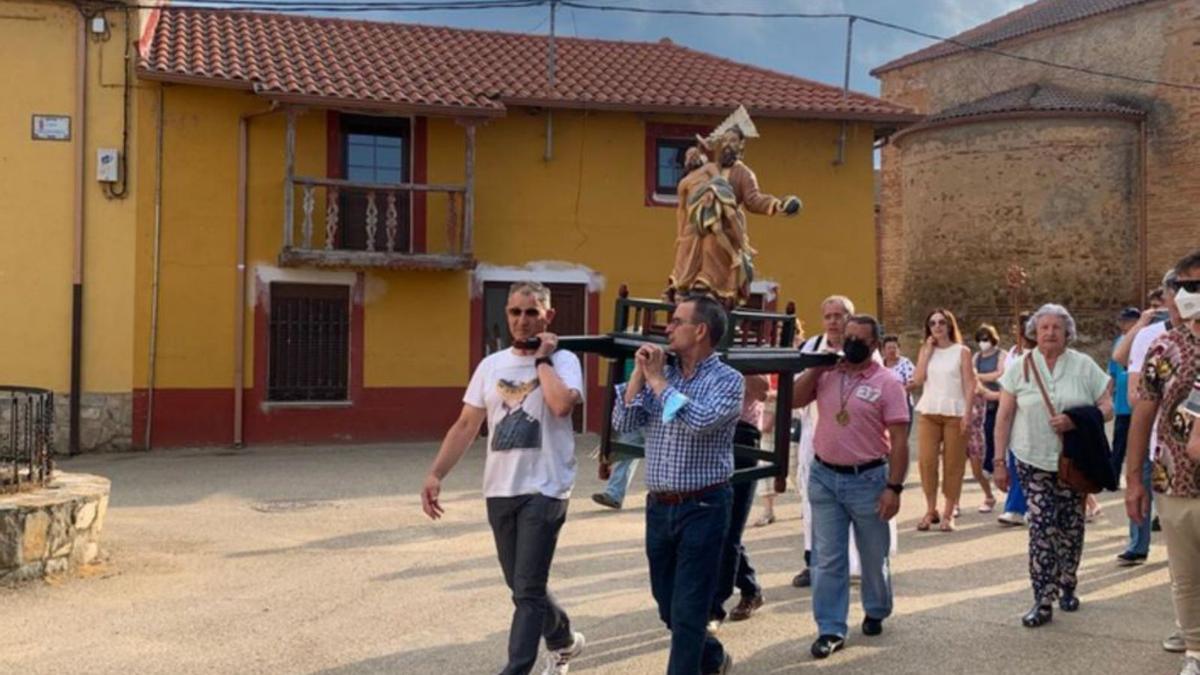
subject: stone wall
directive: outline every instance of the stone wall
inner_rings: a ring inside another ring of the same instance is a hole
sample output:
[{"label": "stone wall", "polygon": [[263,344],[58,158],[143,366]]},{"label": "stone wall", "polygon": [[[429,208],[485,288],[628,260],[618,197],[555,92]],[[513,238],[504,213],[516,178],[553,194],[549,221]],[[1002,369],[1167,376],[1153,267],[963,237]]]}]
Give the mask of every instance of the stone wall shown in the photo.
[{"label": "stone wall", "polygon": [[100,550],[100,541],[110,493],[110,481],[100,476],[58,473],[48,487],[18,494],[0,495],[0,583],[11,583],[68,573],[97,560]]},{"label": "stone wall", "polygon": [[917,131],[899,138],[899,178],[905,197],[901,210],[905,236],[893,243],[903,264],[889,269],[893,295],[887,297],[889,325],[897,321],[910,332],[918,331],[929,309],[945,305],[959,316],[961,328],[970,335],[981,321],[1006,327],[1012,314],[1004,280],[1008,264],[1019,263],[1030,272],[1025,304],[1036,305],[1050,301],[1062,303],[1076,316],[1083,348],[1108,344],[1112,336],[1113,308],[1128,304],[1136,293],[1136,282],[1128,272],[1135,267],[1137,218],[1136,189],[1138,128],[1135,124],[1120,120],[1064,118],[992,121]]},{"label": "stone wall", "polygon": [[[80,427],[80,451],[126,451],[132,448],[133,402],[132,393],[84,393],[81,400]],[[61,454],[67,453],[69,434],[69,395],[61,393],[55,395],[56,450]]]},{"label": "stone wall", "polygon": [[[1051,83],[1077,90],[1103,93],[1147,111],[1146,286],[1152,288],[1177,259],[1200,244],[1200,144],[1193,141],[1200,133],[1200,109],[1194,92],[1160,85],[1133,83],[1057,69],[991,54],[970,52],[919,63],[880,74],[882,98],[929,114],[1030,83]],[[1153,79],[1195,84],[1200,58],[1200,2],[1173,0],[1104,15],[1001,43],[998,48],[1011,53]],[[880,231],[881,312],[890,329],[915,330],[920,326],[895,325],[908,320],[910,297],[921,292],[909,284],[925,281],[921,275],[907,274],[910,251],[928,248],[912,232],[908,219],[928,207],[934,214],[920,217],[926,221],[947,208],[945,204],[923,202],[931,191],[923,188],[921,196],[909,194],[902,167],[915,165],[903,159],[904,143],[886,146],[882,154]],[[1057,269],[1047,278],[1063,285],[1047,289],[1064,302],[1088,293],[1088,286],[1111,283],[1112,279],[1099,279],[1090,264],[1076,264],[1073,258],[1044,261]],[[981,193],[1008,188],[996,183],[998,169],[982,161],[960,166],[962,183],[973,183]],[[1042,130],[1035,125],[1010,122],[1009,142],[1030,148],[1022,161],[1035,161],[1032,152]],[[1042,152],[1038,168],[1028,164],[1028,172],[1054,182],[1064,164],[1054,152]],[[1072,251],[1090,258],[1107,257],[1107,252],[1089,247],[1113,239],[1124,242],[1128,225],[1122,222],[1120,231],[1076,245]],[[1109,308],[1113,313],[1120,306],[1138,301],[1135,284]],[[1128,163],[1128,133],[1121,133],[1115,154]],[[990,263],[987,254],[964,260],[966,271]],[[1129,189],[1137,190],[1140,174],[1128,174]],[[1090,133],[1094,142],[1104,142],[1108,136],[1098,129]],[[992,233],[975,230],[975,240],[987,242]],[[1010,172],[1003,179],[1031,183],[1027,178]],[[1136,271],[1139,262],[1135,257],[1123,275]],[[1000,163],[1014,164],[1002,153],[994,155]],[[1133,203],[1119,210],[1138,206],[1136,194],[1129,195]],[[964,299],[969,304],[987,304],[988,300]],[[1112,207],[1095,204],[1087,207],[1093,211]],[[1028,207],[1015,201],[1009,205],[1014,210]]]}]

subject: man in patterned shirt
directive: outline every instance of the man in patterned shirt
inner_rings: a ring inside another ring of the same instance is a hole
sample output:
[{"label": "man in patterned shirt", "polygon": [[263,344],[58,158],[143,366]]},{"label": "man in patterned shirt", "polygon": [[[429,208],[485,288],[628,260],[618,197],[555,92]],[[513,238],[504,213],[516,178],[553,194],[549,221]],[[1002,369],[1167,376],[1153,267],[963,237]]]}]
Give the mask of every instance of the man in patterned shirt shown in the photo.
[{"label": "man in patterned shirt", "polygon": [[678,358],[677,365],[666,365],[666,353],[657,345],[643,345],[635,355],[635,368],[627,384],[618,385],[612,428],[620,433],[642,428],[645,439],[647,501],[646,514],[646,547],[652,591],[662,620],[672,632],[668,675],[688,675],[729,672],[733,660],[716,637],[705,632],[709,611],[714,595],[722,547],[731,519],[732,490],[728,482],[733,472],[733,437],[744,396],[744,379],[739,372],[721,362],[714,350],[728,326],[723,308],[709,297],[697,297],[680,302],[668,326],[668,345]]},{"label": "man in patterned shirt", "polygon": [[1152,344],[1143,367],[1130,433],[1127,466],[1126,508],[1130,519],[1140,523],[1149,517],[1150,501],[1140,479],[1140,468],[1146,456],[1151,427],[1157,418],[1157,453],[1152,466],[1152,487],[1158,494],[1159,513],[1167,544],[1175,608],[1187,651],[1180,675],[1200,675],[1200,461],[1188,455],[1187,448],[1195,418],[1185,412],[1186,403],[1200,369],[1200,313],[1195,306],[1200,294],[1200,253],[1199,249],[1182,259],[1176,267],[1176,278],[1168,292],[1174,293],[1182,324],[1165,333]]}]

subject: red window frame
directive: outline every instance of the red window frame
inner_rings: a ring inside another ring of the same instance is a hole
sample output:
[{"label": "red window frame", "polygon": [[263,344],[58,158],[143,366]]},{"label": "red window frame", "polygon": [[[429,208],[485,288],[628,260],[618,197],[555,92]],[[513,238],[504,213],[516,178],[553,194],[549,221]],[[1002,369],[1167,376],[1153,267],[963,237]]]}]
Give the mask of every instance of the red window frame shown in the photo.
[{"label": "red window frame", "polygon": [[683,139],[692,140],[698,135],[702,136],[708,133],[710,128],[698,125],[676,124],[646,123],[645,146],[645,206],[674,208],[677,202],[673,195],[668,199],[656,192],[657,182],[657,146],[659,140],[668,139]]}]

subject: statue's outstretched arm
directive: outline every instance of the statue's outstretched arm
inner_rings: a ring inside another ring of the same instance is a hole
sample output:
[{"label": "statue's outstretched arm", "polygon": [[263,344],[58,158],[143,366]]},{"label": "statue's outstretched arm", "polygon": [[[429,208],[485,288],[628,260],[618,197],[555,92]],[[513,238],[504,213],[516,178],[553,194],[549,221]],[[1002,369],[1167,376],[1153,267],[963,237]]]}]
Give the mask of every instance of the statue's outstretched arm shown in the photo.
[{"label": "statue's outstretched arm", "polygon": [[800,211],[802,206],[798,197],[788,196],[781,199],[760,190],[758,184],[756,176],[753,171],[744,165],[740,165],[730,174],[730,181],[741,202],[747,210],[753,213],[770,216],[782,213],[789,216],[794,215]]}]

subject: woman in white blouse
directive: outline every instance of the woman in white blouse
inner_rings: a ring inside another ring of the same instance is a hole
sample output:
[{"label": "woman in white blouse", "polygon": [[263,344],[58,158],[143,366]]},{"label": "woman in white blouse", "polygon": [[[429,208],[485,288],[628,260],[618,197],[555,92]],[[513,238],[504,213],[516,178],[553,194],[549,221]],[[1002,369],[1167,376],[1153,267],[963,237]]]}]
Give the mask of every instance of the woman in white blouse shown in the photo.
[{"label": "woman in white blouse", "polygon": [[[925,325],[925,341],[919,354],[914,383],[923,387],[923,393],[915,408],[920,415],[918,422],[918,463],[927,510],[916,529],[924,531],[939,523],[943,532],[955,530],[955,518],[961,494],[967,455],[967,436],[972,420],[971,402],[977,384],[969,348],[963,345],[955,316],[948,310],[939,308],[929,313]],[[939,455],[941,460],[944,506],[940,516],[937,508],[937,495],[939,483]]]},{"label": "woman in white blouse", "polygon": [[[1058,467],[1063,444],[1060,435],[1075,428],[1071,417],[1064,412],[1082,406],[1097,406],[1106,421],[1113,417],[1110,377],[1088,356],[1066,346],[1076,338],[1076,323],[1067,310],[1058,304],[1045,304],[1033,315],[1026,327],[1026,335],[1035,335],[1037,346],[1006,371],[1000,381],[1002,389],[995,431],[995,442],[998,452],[1011,448],[1019,480],[1030,505],[1029,568],[1036,604],[1021,620],[1026,627],[1035,628],[1052,620],[1055,600],[1063,611],[1076,612],[1080,604],[1076,591],[1077,577],[1085,536],[1085,501],[1081,493],[1058,480]],[[1004,491],[1011,480],[1002,457],[997,458],[994,475],[997,486]]]}]

